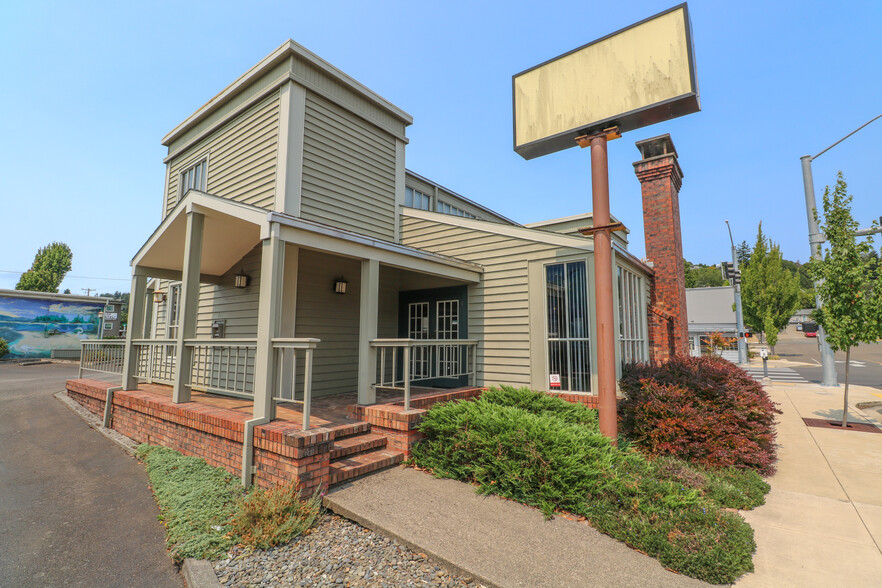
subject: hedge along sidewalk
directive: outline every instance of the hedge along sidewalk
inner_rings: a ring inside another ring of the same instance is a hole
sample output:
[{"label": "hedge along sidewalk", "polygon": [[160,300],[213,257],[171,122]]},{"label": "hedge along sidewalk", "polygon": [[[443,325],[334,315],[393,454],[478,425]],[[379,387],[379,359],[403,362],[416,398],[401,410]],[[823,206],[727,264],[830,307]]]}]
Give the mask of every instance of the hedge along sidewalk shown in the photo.
[{"label": "hedge along sidewalk", "polygon": [[[504,387],[490,390],[475,402],[438,404],[427,413],[419,429],[427,436],[413,451],[413,462],[441,476],[477,483],[482,493],[495,494],[539,507],[549,516],[557,510],[585,516],[594,527],[658,558],[662,564],[694,577],[718,583],[728,583],[752,568],[751,556],[755,548],[752,529],[740,517],[721,508],[758,503],[767,487],[754,472],[750,474],[764,489],[753,500],[739,489],[742,475],[734,476],[731,491],[710,494],[703,484],[708,475],[695,472],[682,461],[677,468],[663,468],[634,451],[617,449],[597,431],[595,414],[581,407],[585,415],[572,412],[573,406],[540,393]],[[744,488],[757,487],[750,482]]]}]

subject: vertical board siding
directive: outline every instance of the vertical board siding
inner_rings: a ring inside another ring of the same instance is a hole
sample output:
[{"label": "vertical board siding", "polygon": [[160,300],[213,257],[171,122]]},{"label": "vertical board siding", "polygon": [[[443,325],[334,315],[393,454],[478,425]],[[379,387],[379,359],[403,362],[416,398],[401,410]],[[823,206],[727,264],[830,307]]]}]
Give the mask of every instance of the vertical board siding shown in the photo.
[{"label": "vertical board siding", "polygon": [[301,217],[389,241],[394,240],[395,204],[395,141],[393,137],[332,103],[310,92],[307,94],[304,136]]},{"label": "vertical board siding", "polygon": [[201,141],[179,154],[170,163],[168,193],[165,212],[169,213],[180,199],[179,184],[181,172],[207,153],[208,163],[206,192],[214,195],[269,209],[273,208],[277,148],[279,129],[279,94],[275,93]]},{"label": "vertical board siding", "polygon": [[587,251],[554,245],[421,219],[404,216],[402,220],[402,244],[456,257],[468,261],[480,263],[484,269],[482,282],[469,286],[468,313],[469,338],[479,338],[478,361],[478,381],[485,385],[508,384],[519,386],[531,386],[531,369],[540,369],[541,359],[530,357],[530,337],[545,337],[544,333],[530,333],[530,304],[545,305],[543,300],[530,300],[528,266],[531,261],[547,259],[551,261],[556,257],[575,254],[590,255]]}]

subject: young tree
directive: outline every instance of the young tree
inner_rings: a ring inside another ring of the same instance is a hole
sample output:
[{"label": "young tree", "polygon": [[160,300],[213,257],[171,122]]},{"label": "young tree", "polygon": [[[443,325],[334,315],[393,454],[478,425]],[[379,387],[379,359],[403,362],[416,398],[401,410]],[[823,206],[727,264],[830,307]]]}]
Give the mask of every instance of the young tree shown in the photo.
[{"label": "young tree", "polygon": [[15,289],[20,290],[56,293],[67,272],[71,269],[72,261],[72,253],[67,244],[59,242],[54,242],[44,247],[39,248],[31,268],[21,275]]},{"label": "young tree", "polygon": [[823,195],[824,223],[819,227],[826,236],[827,244],[822,259],[810,262],[810,273],[819,283],[816,289],[823,305],[813,313],[813,318],[825,329],[827,342],[834,351],[844,350],[846,354],[845,382],[842,426],[847,428],[850,349],[862,343],[872,343],[882,335],[882,282],[873,279],[875,263],[871,236],[859,241],[855,234],[859,223],[852,217],[851,206],[852,196],[847,193],[847,185],[840,170],[834,190],[827,186]]},{"label": "young tree", "polygon": [[750,262],[742,271],[742,303],[744,322],[755,332],[764,332],[773,354],[778,332],[786,326],[797,308],[799,300],[799,288],[796,277],[783,266],[780,247],[764,235],[760,222],[756,243],[750,255]]}]

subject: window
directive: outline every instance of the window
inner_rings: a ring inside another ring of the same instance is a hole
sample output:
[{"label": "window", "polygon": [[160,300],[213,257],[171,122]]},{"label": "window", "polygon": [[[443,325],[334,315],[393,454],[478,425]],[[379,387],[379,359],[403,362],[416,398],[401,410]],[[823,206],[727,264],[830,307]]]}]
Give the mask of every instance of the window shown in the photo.
[{"label": "window", "polygon": [[549,375],[549,382],[559,379],[560,391],[587,392],[591,390],[589,326],[589,315],[586,261],[571,262],[546,265],[547,348]]},{"label": "window", "polygon": [[646,330],[645,322],[646,316],[646,308],[642,302],[643,298],[642,294],[643,282],[642,278],[635,273],[620,266],[617,269],[618,290],[619,324],[620,356],[622,364],[647,361],[645,352]]},{"label": "window", "polygon": [[180,314],[179,308],[180,304],[181,284],[169,285],[169,293],[167,301],[167,330],[168,338],[172,339],[176,338],[178,330]]},{"label": "window", "polygon": [[106,322],[104,325],[104,330],[111,330],[113,329],[113,325],[110,323]]},{"label": "window", "polygon": [[431,198],[430,196],[412,188],[406,186],[405,195],[405,206],[425,210],[431,210]]},{"label": "window", "polygon": [[202,160],[189,167],[182,172],[180,176],[180,196],[181,198],[191,189],[202,191],[206,191],[207,158]]},{"label": "window", "polygon": [[475,219],[477,217],[457,207],[453,206],[448,203],[438,200],[436,208],[438,212],[451,215],[458,216]]}]

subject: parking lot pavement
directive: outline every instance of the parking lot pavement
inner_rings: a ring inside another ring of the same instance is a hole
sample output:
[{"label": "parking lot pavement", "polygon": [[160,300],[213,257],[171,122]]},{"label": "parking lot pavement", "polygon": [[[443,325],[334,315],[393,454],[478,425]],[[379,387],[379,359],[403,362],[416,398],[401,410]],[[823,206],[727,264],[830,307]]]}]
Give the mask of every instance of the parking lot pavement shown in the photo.
[{"label": "parking lot pavement", "polygon": [[88,425],[52,395],[63,389],[65,380],[77,376],[77,366],[58,364],[27,366],[4,363],[0,367],[0,538],[0,586],[72,586],[183,587],[183,581],[165,551],[163,529],[157,520],[158,510],[147,484],[147,476],[142,466],[103,436],[90,429]]}]

